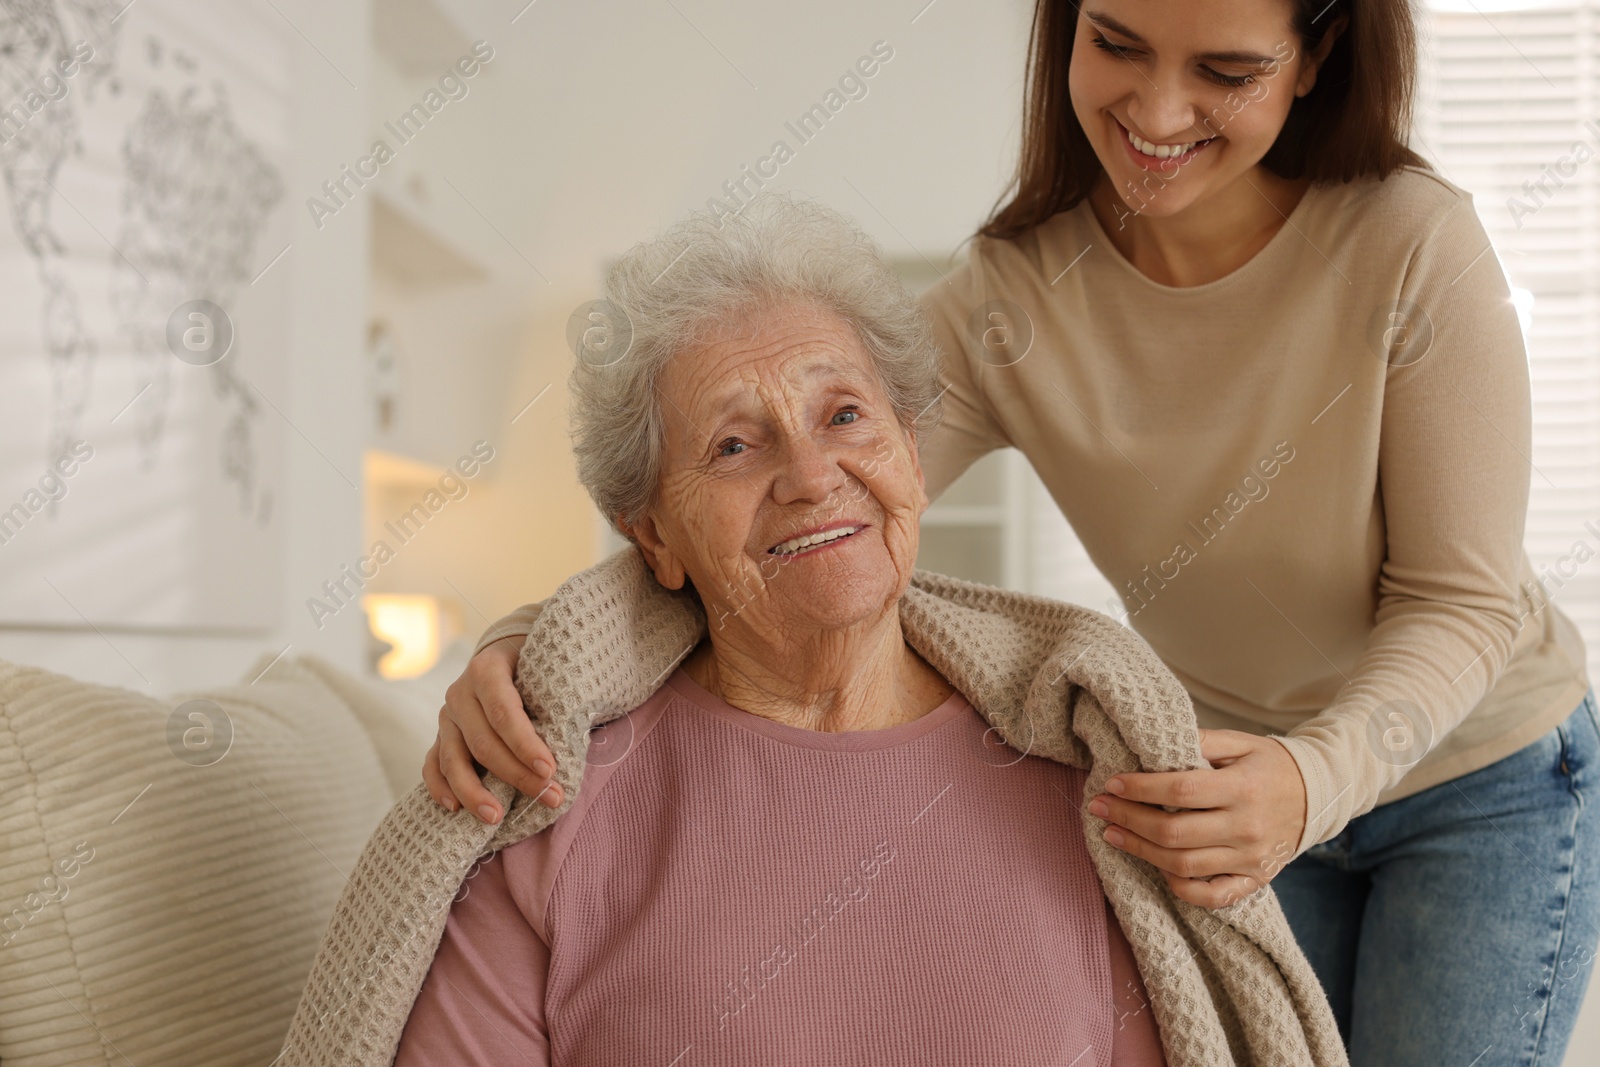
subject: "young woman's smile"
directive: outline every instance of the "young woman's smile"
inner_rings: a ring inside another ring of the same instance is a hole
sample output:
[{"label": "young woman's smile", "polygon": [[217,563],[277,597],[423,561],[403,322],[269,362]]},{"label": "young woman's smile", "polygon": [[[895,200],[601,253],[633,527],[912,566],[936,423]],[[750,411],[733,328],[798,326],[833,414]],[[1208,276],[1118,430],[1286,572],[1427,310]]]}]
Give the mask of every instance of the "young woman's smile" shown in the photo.
[{"label": "young woman's smile", "polygon": [[1178,143],[1159,143],[1142,138],[1130,131],[1126,125],[1113,117],[1128,152],[1135,164],[1146,169],[1169,173],[1174,172],[1180,167],[1187,166],[1199,157],[1205,149],[1222,138],[1210,137]]}]

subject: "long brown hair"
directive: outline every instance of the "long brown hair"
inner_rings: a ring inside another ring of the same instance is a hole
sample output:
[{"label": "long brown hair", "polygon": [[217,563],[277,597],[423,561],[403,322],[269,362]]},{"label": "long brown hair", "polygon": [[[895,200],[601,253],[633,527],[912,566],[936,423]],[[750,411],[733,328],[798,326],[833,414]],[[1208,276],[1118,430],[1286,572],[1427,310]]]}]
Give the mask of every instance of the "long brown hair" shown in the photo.
[{"label": "long brown hair", "polygon": [[[1404,165],[1429,167],[1408,145],[1417,63],[1416,28],[1408,0],[1293,0],[1292,26],[1306,52],[1314,51],[1339,12],[1348,16],[1348,24],[1335,40],[1310,92],[1294,100],[1278,138],[1260,162],[1280,177],[1345,182],[1368,175],[1383,178]],[[1013,239],[1059,212],[1072,208],[1088,195],[1103,169],[1071,105],[1069,71],[1079,9],[1075,0],[1038,0],[1030,37],[1021,155],[1017,172],[991,216],[978,232],[990,238]]]}]

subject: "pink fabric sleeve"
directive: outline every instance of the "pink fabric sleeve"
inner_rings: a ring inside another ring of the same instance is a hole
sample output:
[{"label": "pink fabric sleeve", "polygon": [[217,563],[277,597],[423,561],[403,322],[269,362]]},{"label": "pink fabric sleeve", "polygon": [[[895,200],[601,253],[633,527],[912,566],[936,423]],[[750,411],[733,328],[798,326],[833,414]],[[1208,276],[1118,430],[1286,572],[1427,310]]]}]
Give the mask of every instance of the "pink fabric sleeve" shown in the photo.
[{"label": "pink fabric sleeve", "polygon": [[550,952],[507,880],[517,880],[521,872],[508,873],[504,854],[497,852],[480,861],[453,900],[439,947],[404,1028],[393,1067],[499,1067],[505,1063],[525,1067],[550,1067],[548,1033],[543,1011]]},{"label": "pink fabric sleeve", "polygon": [[1112,1067],[1167,1067],[1152,1008],[1131,948],[1108,900],[1106,904],[1106,933],[1111,965],[1114,1011],[1118,1021],[1113,1034]]},{"label": "pink fabric sleeve", "polygon": [[[551,954],[545,912],[563,859],[591,807],[622,760],[587,764],[582,788],[566,814],[549,827],[478,861],[453,900],[439,947],[406,1023],[393,1067],[549,1067],[551,1062],[545,1006]],[[653,727],[674,691],[666,686],[628,716],[634,742],[642,741]],[[597,731],[590,752],[603,745],[602,736],[625,723],[618,719]],[[532,605],[534,618],[543,605]]]}]

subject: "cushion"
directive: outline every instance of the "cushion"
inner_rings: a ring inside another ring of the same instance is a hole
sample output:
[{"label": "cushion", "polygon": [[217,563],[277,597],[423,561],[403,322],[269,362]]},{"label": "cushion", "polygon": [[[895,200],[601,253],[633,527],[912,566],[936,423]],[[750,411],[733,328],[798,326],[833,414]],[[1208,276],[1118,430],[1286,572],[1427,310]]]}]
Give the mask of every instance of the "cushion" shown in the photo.
[{"label": "cushion", "polygon": [[276,1058],[334,904],[365,841],[392,803],[394,795],[360,718],[315,668],[263,656],[237,685],[160,699],[0,660],[0,1063],[7,1067],[124,1063],[170,1067],[264,1066]]},{"label": "cushion", "polygon": [[366,731],[393,796],[398,799],[422,781],[422,763],[437,735],[439,711],[444,702],[444,690],[460,671],[456,670],[448,679],[420,678],[395,681],[380,681],[351,674],[313,655],[301,656],[298,664],[314,673],[348,705]]}]

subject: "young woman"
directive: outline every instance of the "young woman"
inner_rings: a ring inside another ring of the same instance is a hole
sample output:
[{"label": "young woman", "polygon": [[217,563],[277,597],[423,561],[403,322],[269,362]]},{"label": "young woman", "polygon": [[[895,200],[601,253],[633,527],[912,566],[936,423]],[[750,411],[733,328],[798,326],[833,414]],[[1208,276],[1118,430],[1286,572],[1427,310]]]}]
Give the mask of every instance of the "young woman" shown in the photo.
[{"label": "young woman", "polygon": [[[1530,390],[1523,340],[1506,281],[1468,197],[1405,146],[1415,71],[1415,28],[1403,0],[1041,0],[1033,30],[1021,165],[1014,193],[977,234],[968,260],[924,298],[947,353],[944,425],[922,449],[930,498],[990,449],[1012,445],[1025,452],[1099,568],[1123,594],[1122,613],[1188,688],[1212,770],[1120,775],[1090,806],[1112,843],[1150,862],[1180,898],[1217,908],[1270,882],[1326,989],[1355,1064],[1559,1065],[1589,978],[1600,928],[1600,723],[1577,630],[1536,581],[1522,544],[1529,484]],[[555,806],[546,750],[523,713],[510,678],[532,606],[492,626],[470,668],[451,688],[423,774],[435,799],[500,817],[473,761]]]}]

